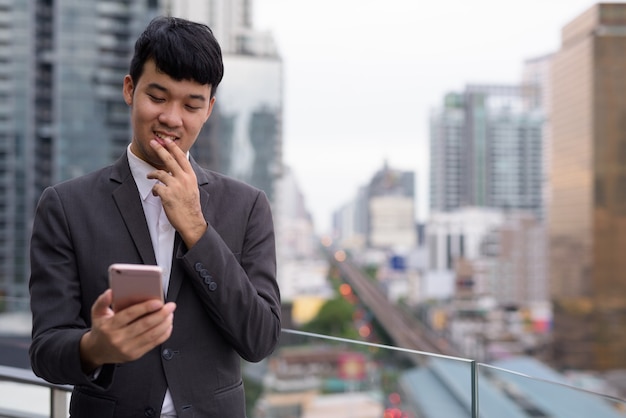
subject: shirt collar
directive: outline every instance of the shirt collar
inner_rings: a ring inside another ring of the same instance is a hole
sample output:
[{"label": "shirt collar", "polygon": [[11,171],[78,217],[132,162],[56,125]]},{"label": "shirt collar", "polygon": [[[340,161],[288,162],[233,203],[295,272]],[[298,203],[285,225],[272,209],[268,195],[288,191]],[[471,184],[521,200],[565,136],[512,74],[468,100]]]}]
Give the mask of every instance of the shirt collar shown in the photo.
[{"label": "shirt collar", "polygon": [[137,157],[131,150],[130,145],[127,148],[127,155],[131,172],[136,184],[142,200],[145,200],[147,196],[151,193],[153,187],[158,180],[146,178],[148,174],[156,169],[146,162]]}]

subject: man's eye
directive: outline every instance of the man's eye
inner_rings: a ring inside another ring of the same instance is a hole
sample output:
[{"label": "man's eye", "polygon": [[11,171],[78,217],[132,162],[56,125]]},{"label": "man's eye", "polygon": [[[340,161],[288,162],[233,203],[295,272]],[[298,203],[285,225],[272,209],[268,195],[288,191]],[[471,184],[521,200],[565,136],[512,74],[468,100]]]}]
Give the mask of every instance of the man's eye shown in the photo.
[{"label": "man's eye", "polygon": [[196,111],[202,108],[198,106],[188,105],[186,105],[187,108],[192,111]]},{"label": "man's eye", "polygon": [[158,97],[151,94],[147,94],[152,101],[158,102],[162,102],[165,100],[162,98]]}]

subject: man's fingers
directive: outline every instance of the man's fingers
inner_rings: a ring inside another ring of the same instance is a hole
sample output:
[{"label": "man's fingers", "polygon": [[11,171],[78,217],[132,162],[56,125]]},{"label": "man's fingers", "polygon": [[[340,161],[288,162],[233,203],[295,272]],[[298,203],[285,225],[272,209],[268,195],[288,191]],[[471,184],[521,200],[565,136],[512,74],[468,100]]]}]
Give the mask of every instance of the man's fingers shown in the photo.
[{"label": "man's fingers", "polygon": [[138,345],[138,349],[142,351],[147,351],[164,342],[169,338],[173,329],[173,314],[169,314],[165,319],[157,322],[152,326],[148,328],[142,333],[138,335],[136,340]]},{"label": "man's fingers", "polygon": [[132,305],[116,314],[117,319],[121,325],[125,325],[130,324],[147,315],[160,310],[164,308],[165,310],[163,314],[161,314],[161,319],[168,314],[173,312],[175,308],[175,304],[171,303],[164,305],[164,303],[157,299],[153,299],[138,304]]},{"label": "man's fingers", "polygon": [[168,148],[161,144],[155,140],[151,140],[150,143],[151,147],[156,151],[159,156],[165,167],[164,172],[169,172],[174,174],[180,170],[180,165],[175,161],[177,161]]},{"label": "man's fingers", "polygon": [[179,170],[188,171],[191,167],[185,153],[180,149],[176,143],[170,140],[165,140],[165,144],[162,144],[154,139],[149,142],[152,147],[158,154],[168,171],[170,171],[174,176]]},{"label": "man's fingers", "polygon": [[107,315],[109,312],[110,306],[112,302],[112,293],[111,289],[108,289],[100,295],[96,300],[92,306],[92,313],[94,317],[99,317]]},{"label": "man's fingers", "polygon": [[153,312],[136,320],[128,325],[126,329],[124,339],[126,343],[119,346],[119,351],[122,356],[124,361],[129,361],[137,359],[148,351],[162,343],[168,339],[173,329],[173,311],[175,308],[175,303],[168,303],[161,308],[158,312]]},{"label": "man's fingers", "polygon": [[182,168],[185,172],[192,168],[188,159],[186,153],[182,151],[178,145],[173,141],[169,139],[165,139],[165,147],[168,151],[170,155],[174,158],[177,163],[178,167]]}]

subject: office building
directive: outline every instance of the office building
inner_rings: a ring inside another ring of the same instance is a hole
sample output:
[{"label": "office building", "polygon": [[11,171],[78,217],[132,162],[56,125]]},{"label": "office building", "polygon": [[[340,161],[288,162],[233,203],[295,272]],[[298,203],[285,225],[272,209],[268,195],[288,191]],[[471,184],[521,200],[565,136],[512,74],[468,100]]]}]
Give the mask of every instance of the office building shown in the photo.
[{"label": "office building", "polygon": [[29,215],[33,210],[36,192],[32,189],[34,144],[32,140],[34,132],[32,124],[33,112],[32,107],[28,105],[28,98],[33,95],[32,40],[31,32],[33,16],[28,3],[16,1],[0,4],[0,116],[0,311],[14,308],[18,303],[16,298],[23,295],[26,290],[29,231]]},{"label": "office building", "polygon": [[[448,285],[448,290],[456,289],[456,294],[487,295],[492,296],[499,306],[527,306],[534,303],[542,303],[549,299],[546,281],[546,267],[547,259],[545,252],[544,228],[532,214],[523,211],[513,212],[504,212],[497,209],[467,207],[455,211],[433,213],[426,226],[428,252],[429,258],[426,278],[430,283],[440,279],[442,285],[453,280],[454,286]],[[464,266],[468,268],[469,273],[463,273]]]},{"label": "office building", "polygon": [[374,175],[368,186],[368,243],[369,247],[384,249],[413,249],[417,244],[417,231],[415,219],[415,206],[414,173],[410,171],[404,171],[392,168],[385,162],[384,167]]},{"label": "office building", "polygon": [[166,11],[173,15],[208,24],[212,29],[221,46],[224,57],[225,74],[216,94],[216,104],[211,117],[200,134],[192,154],[200,164],[246,182],[265,191],[272,202],[276,202],[275,183],[282,174],[282,62],[270,33],[254,30],[252,19],[252,2],[248,0],[167,0],[165,4]]},{"label": "office building", "polygon": [[541,154],[542,158],[542,194],[543,220],[549,219],[549,212],[551,196],[551,182],[549,176],[551,172],[550,168],[551,160],[551,124],[550,117],[552,109],[552,81],[551,77],[553,54],[548,54],[541,56],[529,59],[524,62],[522,73],[522,85],[533,85],[539,87],[539,94],[527,95],[528,102],[526,106],[535,109],[543,115],[543,123],[541,128],[542,144]]},{"label": "office building", "polygon": [[521,209],[533,212],[539,218],[543,216],[542,197],[542,126],[544,118],[538,100],[532,98],[541,92],[537,85],[468,85],[464,92],[446,94],[442,107],[433,111],[430,120],[430,211],[449,211],[466,206],[485,207],[507,209]]},{"label": "office building", "polygon": [[181,17],[207,24],[211,29],[220,43],[223,53],[228,54],[235,54],[264,56],[277,55],[272,34],[254,29],[253,14],[253,0],[161,0],[165,14]]},{"label": "office building", "polygon": [[48,185],[86,173],[108,163],[119,156],[130,141],[128,110],[121,94],[122,79],[127,72],[134,41],[151,17],[156,16],[156,1],[135,2],[124,0],[66,2],[57,0],[9,1],[0,3],[0,60],[3,64],[0,76],[0,95],[3,99],[0,110],[0,182],[0,292],[6,302],[5,309],[21,309],[17,301],[27,297],[28,263],[28,246],[32,216],[41,191]]},{"label": "office building", "polygon": [[561,46],[554,56],[552,76],[552,160],[551,169],[552,197],[549,222],[550,270],[551,293],[554,304],[554,362],[558,367],[597,370],[626,368],[626,282],[624,276],[626,262],[626,139],[626,4],[596,4],[563,27]]},{"label": "office building", "polygon": [[415,218],[414,172],[390,168],[386,161],[382,168],[374,174],[369,183],[358,190],[356,197],[342,206],[333,213],[333,229],[335,241],[344,248],[354,250],[361,250],[368,248],[383,250],[406,250],[415,248],[417,244],[417,228]]},{"label": "office building", "polygon": [[338,247],[353,251],[360,251],[366,248],[367,243],[368,201],[366,187],[360,187],[355,197],[333,212],[332,218],[333,228],[333,239]]},{"label": "office building", "polygon": [[282,173],[282,63],[276,56],[264,57],[246,55],[224,55],[225,74],[216,94],[216,103],[211,117],[205,126],[192,153],[199,163],[212,169],[244,181],[266,192],[272,203],[276,201],[275,184]]}]

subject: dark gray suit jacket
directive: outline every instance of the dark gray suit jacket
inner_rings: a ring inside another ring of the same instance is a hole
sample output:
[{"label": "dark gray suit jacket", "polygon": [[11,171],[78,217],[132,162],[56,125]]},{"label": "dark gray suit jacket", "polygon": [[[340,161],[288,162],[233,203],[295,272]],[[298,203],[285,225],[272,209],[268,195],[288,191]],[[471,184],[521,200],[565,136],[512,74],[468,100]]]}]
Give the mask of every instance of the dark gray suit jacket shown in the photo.
[{"label": "dark gray suit jacket", "polygon": [[120,417],[159,416],[165,392],[168,385],[179,417],[245,417],[244,392],[240,369],[240,357],[250,361],[259,361],[270,354],[276,346],[280,333],[280,298],[276,280],[275,242],[270,205],[264,193],[243,183],[201,168],[191,159],[198,181],[202,210],[210,227],[194,248],[188,249],[176,233],[171,275],[167,300],[177,302],[172,335],[168,341],[134,362],[104,366],[96,381],[82,373],[79,355],[79,340],[90,326],[90,309],[96,298],[108,288],[107,267],[113,263],[133,263],[156,264],[149,233],[138,191],[125,154],[115,164],[90,174],[46,189],[40,199],[34,222],[31,246],[31,271],[30,285],[33,326],[30,356],[34,372],[50,382],[75,385],[70,406],[73,417]]}]

